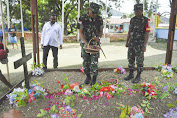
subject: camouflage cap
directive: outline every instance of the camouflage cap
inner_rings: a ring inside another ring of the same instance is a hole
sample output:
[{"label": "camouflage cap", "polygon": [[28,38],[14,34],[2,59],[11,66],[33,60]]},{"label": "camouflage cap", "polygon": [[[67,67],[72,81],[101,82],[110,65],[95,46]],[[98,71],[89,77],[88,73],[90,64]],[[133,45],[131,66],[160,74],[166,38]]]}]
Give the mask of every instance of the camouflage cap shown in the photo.
[{"label": "camouflage cap", "polygon": [[97,4],[92,2],[91,4],[90,2],[90,7],[93,14],[99,14],[99,10],[100,6]]},{"label": "camouflage cap", "polygon": [[135,4],[134,7],[134,11],[143,10],[143,4]]}]

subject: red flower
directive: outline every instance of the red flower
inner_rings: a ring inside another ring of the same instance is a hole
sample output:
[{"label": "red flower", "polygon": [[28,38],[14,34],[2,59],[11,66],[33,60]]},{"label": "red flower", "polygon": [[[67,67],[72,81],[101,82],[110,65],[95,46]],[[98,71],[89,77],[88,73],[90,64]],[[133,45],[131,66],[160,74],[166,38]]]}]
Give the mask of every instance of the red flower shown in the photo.
[{"label": "red flower", "polygon": [[62,90],[64,86],[64,85],[62,83],[61,88]]},{"label": "red flower", "polygon": [[145,87],[146,85],[146,83],[144,81],[142,84],[141,82],[141,87]]},{"label": "red flower", "polygon": [[140,94],[145,95],[145,92],[143,91],[140,92],[142,93]]},{"label": "red flower", "polygon": [[65,92],[65,90],[63,90],[62,93],[63,95]]},{"label": "red flower", "polygon": [[148,88],[154,89],[155,87],[156,86],[151,84],[147,86],[150,87]]},{"label": "red flower", "polygon": [[102,91],[109,92],[110,91],[110,87],[104,87],[99,90]]},{"label": "red flower", "polygon": [[57,84],[60,84],[60,81],[58,81]]},{"label": "red flower", "polygon": [[119,72],[120,70],[121,69],[117,68],[116,72]]},{"label": "red flower", "polygon": [[79,87],[80,90],[83,88]]}]

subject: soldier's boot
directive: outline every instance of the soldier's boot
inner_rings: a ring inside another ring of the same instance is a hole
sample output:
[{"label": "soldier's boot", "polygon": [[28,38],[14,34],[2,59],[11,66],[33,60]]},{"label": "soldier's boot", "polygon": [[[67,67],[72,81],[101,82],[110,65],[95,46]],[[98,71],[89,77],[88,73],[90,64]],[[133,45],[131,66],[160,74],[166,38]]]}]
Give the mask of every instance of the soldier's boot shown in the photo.
[{"label": "soldier's boot", "polygon": [[133,81],[131,82],[134,83],[138,83],[140,81],[141,77],[140,78],[141,72],[142,71],[138,71],[137,74],[137,75]]},{"label": "soldier's boot", "polygon": [[127,81],[133,79],[134,77],[134,75],[133,70],[130,70],[129,75],[123,79]]},{"label": "soldier's boot", "polygon": [[89,84],[91,79],[91,78],[90,74],[86,74],[86,80],[84,82],[85,84]]},{"label": "soldier's boot", "polygon": [[91,86],[95,84],[96,82],[96,80],[97,76],[93,76],[92,80],[90,84]]}]

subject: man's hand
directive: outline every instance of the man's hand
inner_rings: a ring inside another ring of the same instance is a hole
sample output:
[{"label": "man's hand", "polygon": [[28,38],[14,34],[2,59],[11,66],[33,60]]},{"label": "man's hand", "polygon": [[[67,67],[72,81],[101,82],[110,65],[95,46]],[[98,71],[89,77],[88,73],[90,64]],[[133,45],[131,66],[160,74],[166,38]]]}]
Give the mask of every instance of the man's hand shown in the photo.
[{"label": "man's hand", "polygon": [[142,47],[141,51],[142,49],[142,52],[146,52],[146,47]]},{"label": "man's hand", "polygon": [[125,46],[128,47],[128,43],[127,41]]},{"label": "man's hand", "polygon": [[60,49],[62,49],[62,45],[60,45]]},{"label": "man's hand", "polygon": [[4,115],[0,117],[2,118],[25,118],[22,112],[18,110],[10,110],[9,112],[2,114]]},{"label": "man's hand", "polygon": [[41,43],[41,47],[43,50],[44,47]]}]

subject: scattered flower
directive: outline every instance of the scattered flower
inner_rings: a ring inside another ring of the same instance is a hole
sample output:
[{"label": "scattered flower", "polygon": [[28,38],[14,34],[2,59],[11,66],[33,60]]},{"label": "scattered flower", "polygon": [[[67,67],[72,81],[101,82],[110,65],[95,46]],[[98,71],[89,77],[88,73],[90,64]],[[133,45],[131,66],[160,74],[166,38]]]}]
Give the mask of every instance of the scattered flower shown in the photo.
[{"label": "scattered flower", "polygon": [[119,66],[119,67],[113,70],[115,72],[119,74],[124,74],[125,75],[126,74],[126,70],[121,66]]}]

